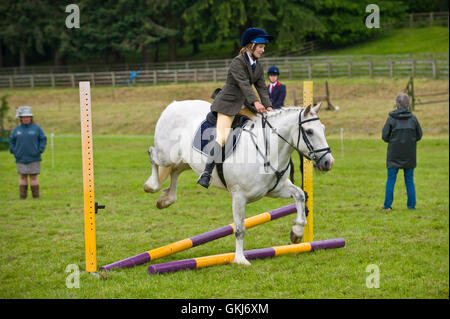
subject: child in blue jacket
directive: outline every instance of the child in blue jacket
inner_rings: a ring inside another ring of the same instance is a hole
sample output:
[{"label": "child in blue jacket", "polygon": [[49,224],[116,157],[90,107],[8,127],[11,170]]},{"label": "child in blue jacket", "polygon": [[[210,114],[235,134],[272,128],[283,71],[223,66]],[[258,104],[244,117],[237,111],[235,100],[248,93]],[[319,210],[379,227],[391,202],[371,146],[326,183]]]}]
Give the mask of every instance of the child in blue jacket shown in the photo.
[{"label": "child in blue jacket", "polygon": [[19,185],[19,190],[20,198],[24,200],[27,196],[28,186],[28,175],[30,180],[30,186],[33,198],[39,198],[39,184],[37,176],[40,172],[40,164],[42,160],[41,155],[45,150],[47,139],[45,134],[41,127],[33,122],[33,115],[30,106],[22,106],[17,109],[16,117],[19,117],[21,124],[16,127],[12,132],[9,139],[10,147],[10,151],[15,157],[18,172],[20,176]]}]

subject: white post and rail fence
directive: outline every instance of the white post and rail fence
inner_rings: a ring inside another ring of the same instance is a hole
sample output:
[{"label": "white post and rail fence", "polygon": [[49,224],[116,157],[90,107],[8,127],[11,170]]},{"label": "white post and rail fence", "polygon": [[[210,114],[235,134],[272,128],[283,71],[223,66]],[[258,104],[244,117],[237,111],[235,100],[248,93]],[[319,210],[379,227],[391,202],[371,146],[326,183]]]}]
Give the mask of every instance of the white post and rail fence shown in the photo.
[{"label": "white post and rail fence", "polygon": [[[449,53],[442,54],[367,55],[334,56],[282,57],[264,58],[260,60],[265,69],[272,65],[278,65],[284,79],[308,79],[346,77],[359,77],[363,76],[376,77],[406,77],[449,78]],[[71,87],[75,88],[80,81],[90,81],[92,86],[108,86],[117,87],[131,84],[130,71],[120,71],[92,72],[57,73],[19,74],[0,75],[0,88],[8,88]],[[198,60],[196,66],[187,62],[172,63],[167,69],[145,69],[145,65],[135,65],[133,70],[137,72],[134,85],[158,85],[197,82],[225,81],[230,60],[210,60],[207,68],[204,62]],[[176,66],[180,68],[171,68]]]}]

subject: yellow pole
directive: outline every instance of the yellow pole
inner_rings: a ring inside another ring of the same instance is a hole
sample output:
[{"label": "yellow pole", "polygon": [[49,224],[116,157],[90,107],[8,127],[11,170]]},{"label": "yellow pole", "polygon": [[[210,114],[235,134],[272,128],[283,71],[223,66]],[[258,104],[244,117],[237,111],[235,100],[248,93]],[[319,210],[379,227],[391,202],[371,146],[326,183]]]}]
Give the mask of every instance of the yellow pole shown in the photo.
[{"label": "yellow pole", "polygon": [[[308,199],[306,203],[306,208],[307,206],[309,212],[307,218],[307,224],[304,230],[304,242],[311,242],[314,240],[313,231],[313,163],[309,160],[303,157],[303,189],[308,195]],[[306,107],[309,105],[313,106],[313,81],[303,81],[303,106]]]},{"label": "yellow pole", "polygon": [[92,133],[91,105],[90,86],[90,82],[80,82],[79,85],[80,100],[81,122],[82,150],[83,181],[84,203],[84,220],[86,272],[97,272],[96,249],[95,213],[94,186],[93,144]]}]

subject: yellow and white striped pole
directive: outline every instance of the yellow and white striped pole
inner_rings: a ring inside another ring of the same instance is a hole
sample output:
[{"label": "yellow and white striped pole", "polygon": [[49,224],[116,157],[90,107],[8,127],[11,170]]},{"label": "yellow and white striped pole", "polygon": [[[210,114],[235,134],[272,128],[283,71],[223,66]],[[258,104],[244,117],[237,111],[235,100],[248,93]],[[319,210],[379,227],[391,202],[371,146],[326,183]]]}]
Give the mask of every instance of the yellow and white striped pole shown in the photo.
[{"label": "yellow and white striped pole", "polygon": [[[313,167],[313,162],[303,157],[303,189],[308,195],[308,199],[306,202],[306,206],[308,210],[307,223],[304,230],[304,242],[311,242],[314,240],[313,231]],[[303,81],[303,106],[313,105],[313,81]]]},{"label": "yellow and white striped pole", "polygon": [[94,190],[94,176],[93,153],[92,123],[91,108],[90,82],[80,82],[79,85],[80,100],[81,122],[82,152],[83,182],[84,204],[84,219],[86,271],[92,273],[97,272],[96,249],[95,207]]}]

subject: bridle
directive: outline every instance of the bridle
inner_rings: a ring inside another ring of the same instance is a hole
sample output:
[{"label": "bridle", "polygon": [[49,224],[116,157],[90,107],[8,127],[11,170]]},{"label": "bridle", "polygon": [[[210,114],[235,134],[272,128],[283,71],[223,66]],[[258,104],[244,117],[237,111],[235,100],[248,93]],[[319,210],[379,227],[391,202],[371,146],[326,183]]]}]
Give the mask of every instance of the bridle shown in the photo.
[{"label": "bridle", "polygon": [[[297,145],[295,149],[303,156],[310,160],[314,161],[315,163],[319,163],[320,161],[326,154],[331,153],[331,151],[330,147],[318,149],[314,149],[313,145],[312,145],[307,136],[307,134],[302,124],[313,121],[319,120],[319,117],[312,118],[310,119],[302,120],[302,114],[304,110],[299,112],[299,118],[298,123],[299,129],[299,133],[297,141]],[[309,151],[307,156],[300,151],[299,146],[300,140],[300,136],[302,136],[303,140],[305,143]],[[318,159],[317,153],[321,153],[319,152],[324,152]]]},{"label": "bridle", "polygon": [[[253,123],[250,130],[244,128],[243,130],[249,133],[258,153],[264,158],[264,165],[265,169],[270,168],[276,176],[276,180],[275,185],[267,192],[269,193],[275,189],[282,177],[288,169],[290,165],[290,161],[285,169],[279,170],[273,167],[270,163],[268,154],[269,150],[268,139],[265,133],[265,129],[266,125],[271,129],[273,133],[298,152],[300,156],[302,156],[318,164],[320,161],[326,154],[331,153],[331,150],[328,146],[327,148],[315,149],[309,140],[306,132],[302,124],[309,122],[319,120],[319,117],[312,118],[310,119],[302,120],[302,115],[305,110],[305,108],[299,112],[298,125],[299,129],[299,133],[296,146],[291,143],[285,138],[277,132],[276,128],[273,127],[267,119],[266,115],[262,114],[262,126],[264,138],[265,148],[265,154],[262,153],[255,140],[255,134],[251,131],[255,125]],[[304,154],[299,148],[300,140],[301,135],[308,149],[308,154]],[[316,154],[323,152],[320,157]]]},{"label": "bridle", "polygon": [[[304,123],[315,121],[319,120],[319,117],[308,119],[303,120],[302,115],[306,109],[304,109],[299,112],[298,122],[299,132],[296,146],[295,146],[278,133],[274,127],[268,122],[267,118],[263,113],[262,118],[262,125],[264,129],[267,124],[277,136],[294,149],[302,156],[318,164],[320,161],[326,154],[331,153],[331,150],[328,146],[327,148],[315,149],[310,141],[307,136],[307,134],[303,126]],[[303,140],[308,149],[308,154],[304,154],[299,148],[300,140],[301,136]],[[318,153],[320,153],[323,152],[319,158]]]}]

